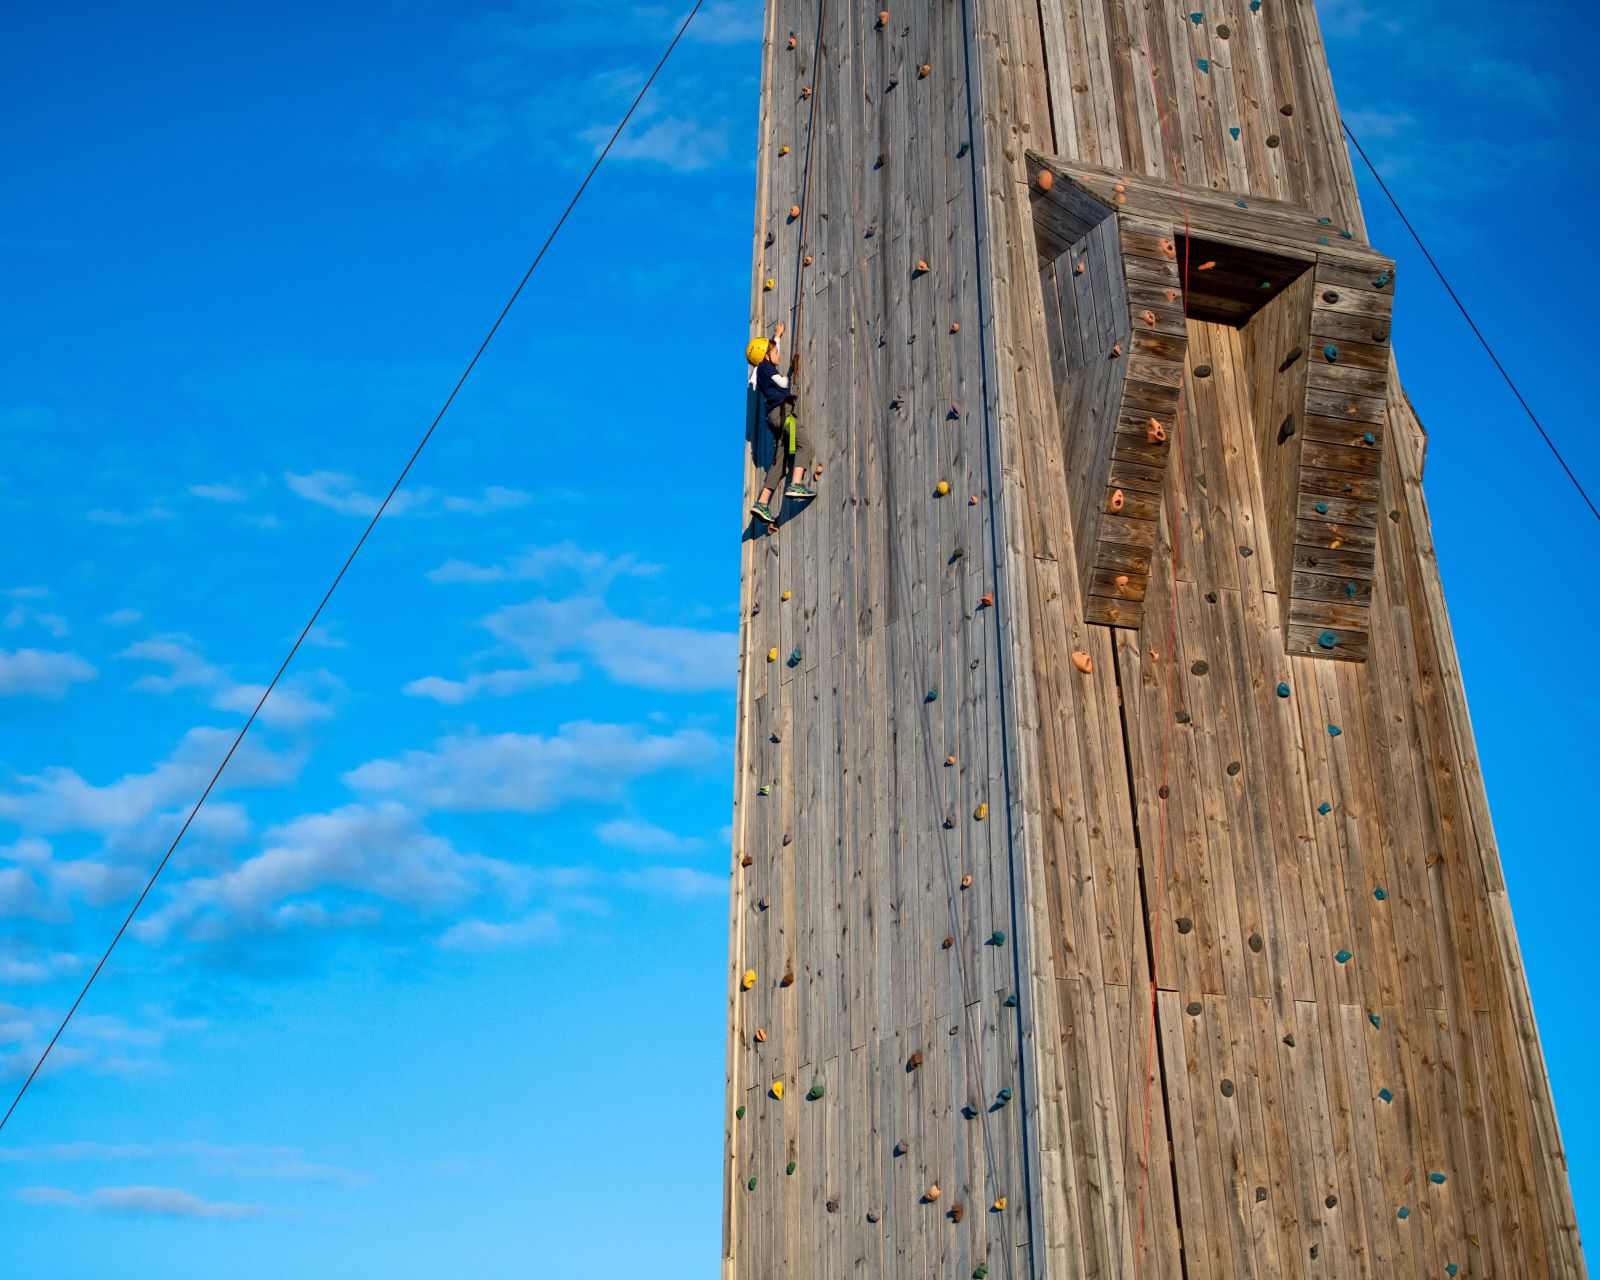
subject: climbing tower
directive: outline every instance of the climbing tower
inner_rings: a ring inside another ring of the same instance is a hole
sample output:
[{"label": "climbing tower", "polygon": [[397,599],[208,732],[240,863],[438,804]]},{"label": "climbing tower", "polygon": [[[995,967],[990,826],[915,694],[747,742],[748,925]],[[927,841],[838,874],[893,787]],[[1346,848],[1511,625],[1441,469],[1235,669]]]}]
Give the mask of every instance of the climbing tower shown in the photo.
[{"label": "climbing tower", "polygon": [[[724,1276],[891,1278],[1577,1277],[1585,1274],[1561,1146],[1482,784],[1420,486],[1427,438],[1400,385],[1388,341],[1395,266],[1366,239],[1312,0],[889,0],[768,0],[751,332],[787,321],[799,359],[800,424],[817,446],[820,497],[746,537],[731,910]],[[752,412],[748,506],[772,444]]]}]

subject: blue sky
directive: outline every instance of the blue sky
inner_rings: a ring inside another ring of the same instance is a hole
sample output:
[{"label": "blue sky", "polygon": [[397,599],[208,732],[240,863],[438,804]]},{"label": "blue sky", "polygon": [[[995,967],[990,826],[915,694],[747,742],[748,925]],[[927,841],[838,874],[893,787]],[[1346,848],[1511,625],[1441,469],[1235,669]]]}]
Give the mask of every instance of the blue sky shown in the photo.
[{"label": "blue sky", "polygon": [[[0,1229],[12,1267],[30,1277],[518,1274],[580,1262],[590,1275],[713,1276],[719,1244],[725,934],[747,298],[759,62],[756,6],[724,0],[707,9],[449,417],[0,1146]],[[19,1079],[194,794],[682,14],[651,5],[415,3],[325,6],[93,5],[13,14],[0,64],[7,196],[0,224],[0,428],[6,441],[0,618],[0,1074]],[[1596,1119],[1579,983],[1598,875],[1581,804],[1600,699],[1587,678],[1597,532],[1380,202],[1365,193],[1372,240],[1402,262],[1395,334],[1407,386],[1431,434],[1428,495],[1513,901],[1584,1220],[1594,1222]],[[1600,450],[1585,429],[1582,362],[1555,335],[1583,319],[1570,238],[1597,196],[1596,129],[1581,97],[1591,32],[1577,4],[1524,5],[1515,23],[1479,0],[1381,5],[1321,4],[1342,106],[1576,466],[1600,486]]]}]

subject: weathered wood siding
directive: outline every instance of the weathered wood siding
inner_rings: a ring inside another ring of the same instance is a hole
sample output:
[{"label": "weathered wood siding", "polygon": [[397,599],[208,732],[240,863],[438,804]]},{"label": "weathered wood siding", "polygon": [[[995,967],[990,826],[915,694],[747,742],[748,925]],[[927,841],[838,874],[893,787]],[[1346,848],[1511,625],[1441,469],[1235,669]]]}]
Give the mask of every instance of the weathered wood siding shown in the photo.
[{"label": "weathered wood siding", "polygon": [[[801,418],[817,443],[821,497],[773,533],[747,537],[730,938],[726,1277],[1026,1277],[1445,1276],[1572,1277],[1584,1274],[1558,1133],[1508,907],[1420,491],[1424,442],[1370,308],[1320,302],[1340,252],[1367,253],[1314,15],[1308,0],[1206,6],[1130,0],[909,0],[888,10],[808,0],[768,3],[751,328],[800,314]],[[1206,234],[1283,255],[1301,235],[1307,264],[1267,305],[1228,319],[1229,296],[1171,326],[1183,398],[1154,498],[1139,628],[1092,622],[1106,523],[1105,423],[1079,438],[1071,374],[1112,329],[1068,325],[1058,259],[1093,230],[1093,220],[1035,219],[1027,152],[1124,176],[1123,238],[1173,225],[1171,180],[1246,200]],[[1317,603],[1359,609],[1361,662],[1333,661],[1305,643]],[[1178,162],[1168,160],[1146,57],[1145,21]],[[1359,552],[1364,573],[1304,562],[1300,548]],[[1292,402],[1305,406],[1287,454],[1276,443]]]}]

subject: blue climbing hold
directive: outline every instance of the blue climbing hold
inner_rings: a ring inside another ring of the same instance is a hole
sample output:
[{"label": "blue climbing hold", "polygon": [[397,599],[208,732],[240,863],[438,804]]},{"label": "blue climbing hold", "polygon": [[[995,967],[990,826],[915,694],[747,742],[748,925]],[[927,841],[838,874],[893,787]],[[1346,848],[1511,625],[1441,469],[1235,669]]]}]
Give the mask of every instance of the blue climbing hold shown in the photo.
[{"label": "blue climbing hold", "polygon": [[1375,1029],[1381,1029],[1381,1017],[1373,1013],[1368,1013],[1368,1020]]},{"label": "blue climbing hold", "polygon": [[1318,236],[1316,243],[1320,246],[1331,246],[1331,240],[1325,236]]},{"label": "blue climbing hold", "polygon": [[1332,805],[1325,801],[1319,805],[1317,811],[1319,815],[1325,816],[1332,812]]},{"label": "blue climbing hold", "polygon": [[1332,218],[1327,216],[1319,216],[1316,221],[1322,225],[1331,225],[1332,221]]},{"label": "blue climbing hold", "polygon": [[1439,1172],[1429,1172],[1429,1181],[1435,1185],[1443,1185],[1447,1180],[1446,1175]]},{"label": "blue climbing hold", "polygon": [[1386,1086],[1378,1091],[1378,1097],[1387,1104],[1392,1104],[1394,1095]]},{"label": "blue climbing hold", "polygon": [[1368,432],[1363,434],[1363,441],[1365,444],[1372,445],[1376,443],[1376,438],[1375,433]]},{"label": "blue climbing hold", "polygon": [[[1239,140],[1241,133],[1240,127],[1235,126],[1228,129],[1231,136],[1235,141]],[[1247,207],[1243,201],[1235,202],[1241,207]]]},{"label": "blue climbing hold", "polygon": [[1374,899],[1378,901],[1385,901],[1388,895],[1386,890],[1383,886],[1374,887],[1373,894]]},{"label": "blue climbing hold", "polygon": [[1326,359],[1330,362],[1336,362],[1339,357],[1339,350],[1336,345],[1329,343],[1324,346],[1323,353]]},{"label": "blue climbing hold", "polygon": [[1004,944],[1006,940],[1005,932],[998,930],[992,932],[989,940],[989,944],[995,946],[1000,946]]},{"label": "blue climbing hold", "polygon": [[1251,0],[1249,8],[1252,13],[1258,13],[1262,6],[1262,0]]},{"label": "blue climbing hold", "polygon": [[1344,589],[1344,593],[1346,597],[1352,599],[1356,596],[1357,590],[1354,582],[1346,582]]},{"label": "blue climbing hold", "polygon": [[1398,1210],[1396,1215],[1398,1219],[1403,1220],[1407,1219],[1411,1213],[1407,1206],[1401,1206]]},{"label": "blue climbing hold", "polygon": [[1209,74],[1211,67],[1210,61],[1204,58],[1200,58],[1196,60],[1196,67],[1204,73]]},{"label": "blue climbing hold", "polygon": [[929,689],[925,695],[925,702],[931,703],[937,700],[938,694],[937,689]]},{"label": "blue climbing hold", "polygon": [[1322,649],[1330,650],[1336,647],[1338,643],[1338,638],[1336,634],[1331,631],[1325,630],[1319,634],[1317,643]]},{"label": "blue climbing hold", "polygon": [[1341,736],[1342,730],[1339,725],[1330,724],[1326,726],[1330,737],[1336,737]]},{"label": "blue climbing hold", "polygon": [[1010,1008],[1014,1008],[1018,1006],[1019,1000],[1015,992],[1006,997],[1003,1003],[1004,1007]]},{"label": "blue climbing hold", "polygon": [[1459,1272],[1459,1266],[1453,1262],[1448,1262],[1445,1267],[1446,1274],[1453,1279]]},{"label": "blue climbing hold", "polygon": [[998,1092],[997,1099],[1002,1105],[1008,1103],[1013,1098],[1013,1092],[1011,1088],[1007,1087],[1002,1087]]},{"label": "blue climbing hold", "polygon": [[1326,515],[1329,510],[1328,502],[1320,501],[1315,504],[1315,511],[1319,514]]},{"label": "blue climbing hold", "polygon": [[1202,24],[1204,17],[1203,13],[1199,11],[1189,13],[1190,20],[1196,25]]},{"label": "blue climbing hold", "polygon": [[1277,686],[1276,690],[1277,694],[1280,698],[1288,698],[1291,692],[1289,684],[1281,681]]},{"label": "blue climbing hold", "polygon": [[1352,957],[1352,953],[1344,949],[1340,949],[1335,956],[1336,962],[1342,965],[1346,964]]}]

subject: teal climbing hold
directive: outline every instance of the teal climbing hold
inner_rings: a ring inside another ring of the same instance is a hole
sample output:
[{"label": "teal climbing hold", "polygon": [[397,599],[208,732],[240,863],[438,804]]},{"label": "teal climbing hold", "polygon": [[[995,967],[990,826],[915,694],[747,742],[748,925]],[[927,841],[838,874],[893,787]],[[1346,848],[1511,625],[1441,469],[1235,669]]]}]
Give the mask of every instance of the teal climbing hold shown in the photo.
[{"label": "teal climbing hold", "polygon": [[1356,585],[1352,582],[1346,582],[1344,589],[1344,593],[1347,598],[1353,599],[1357,593]]},{"label": "teal climbing hold", "polygon": [[1019,999],[1016,993],[1010,993],[1003,1002],[1004,1007],[1011,1008],[1017,1007],[1019,1003]]},{"label": "teal climbing hold", "polygon": [[1335,956],[1336,962],[1342,965],[1347,963],[1352,957],[1352,953],[1344,949],[1340,949]]},{"label": "teal climbing hold", "polygon": [[791,1176],[795,1173],[797,1166],[797,1162],[791,1159],[786,1166],[786,1175]]},{"label": "teal climbing hold", "polygon": [[[1247,202],[1241,199],[1235,201],[1235,206],[1241,208],[1246,209],[1249,207]],[[1238,129],[1232,130],[1236,139],[1238,135]]]},{"label": "teal climbing hold", "polygon": [[1454,1278],[1459,1274],[1459,1266],[1453,1262],[1446,1263],[1445,1269],[1447,1276]]},{"label": "teal climbing hold", "polygon": [[1372,278],[1371,282],[1374,288],[1381,289],[1387,286],[1392,278],[1389,272],[1382,272],[1376,277]]},{"label": "teal climbing hold", "polygon": [[1325,236],[1318,236],[1316,243],[1320,246],[1327,246],[1331,247],[1331,240]]},{"label": "teal climbing hold", "polygon": [[742,1120],[748,1111],[745,1105],[740,1105],[736,1110],[736,1119]]},{"label": "teal climbing hold", "polygon": [[1325,801],[1319,805],[1317,811],[1320,815],[1325,816],[1332,811],[1332,805]]},{"label": "teal climbing hold", "polygon": [[1381,1029],[1381,1016],[1370,1012],[1367,1016],[1368,1020],[1375,1029]]},{"label": "teal climbing hold", "polygon": [[1258,13],[1262,6],[1262,0],[1251,0],[1249,8],[1252,13]]},{"label": "teal climbing hold", "polygon": [[821,1099],[825,1093],[824,1086],[820,1083],[814,1083],[808,1092],[807,1099],[813,1101]]},{"label": "teal climbing hold", "polygon": [[1386,1086],[1378,1091],[1378,1097],[1387,1104],[1392,1104],[1394,1095]]},{"label": "teal climbing hold", "polygon": [[1317,643],[1321,648],[1330,650],[1336,647],[1338,643],[1338,638],[1336,634],[1331,631],[1325,630],[1319,634]]},{"label": "teal climbing hold", "polygon": [[[1233,140],[1238,141],[1241,135],[1241,129],[1237,126],[1229,127],[1229,132]],[[1235,203],[1240,207],[1248,207],[1242,200]]]},{"label": "teal climbing hold", "polygon": [[1196,25],[1202,24],[1204,17],[1203,13],[1199,11],[1189,13],[1190,21]]},{"label": "teal climbing hold", "polygon": [[1204,73],[1209,75],[1211,67],[1210,61],[1204,58],[1200,58],[1196,60],[1196,65],[1199,70]]},{"label": "teal climbing hold", "polygon": [[1281,681],[1277,686],[1276,690],[1277,694],[1280,698],[1288,698],[1291,692],[1289,684]]},{"label": "teal climbing hold", "polygon": [[1332,221],[1332,218],[1327,216],[1319,216],[1316,221],[1322,225],[1331,225]]},{"label": "teal climbing hold", "polygon": [[962,1106],[961,1113],[965,1119],[972,1120],[979,1114],[977,1108],[969,1104]]},{"label": "teal climbing hold", "polygon": [[1319,514],[1326,515],[1329,510],[1329,506],[1327,502],[1320,501],[1315,504],[1315,511]]},{"label": "teal climbing hold", "polygon": [[1330,362],[1337,362],[1339,355],[1339,350],[1336,345],[1329,343],[1324,346],[1323,353],[1326,359]]},{"label": "teal climbing hold", "polygon": [[1429,1172],[1429,1181],[1435,1185],[1442,1185],[1447,1181],[1447,1177],[1443,1173],[1437,1172]]},{"label": "teal climbing hold", "polygon": [[1372,445],[1376,443],[1376,436],[1371,431],[1363,434],[1363,442],[1369,445]]},{"label": "teal climbing hold", "polygon": [[1373,891],[1373,897],[1379,901],[1383,901],[1387,899],[1387,892],[1384,887],[1378,886]]},{"label": "teal climbing hold", "polygon": [[803,654],[801,649],[797,647],[792,652],[790,656],[790,661],[791,665],[797,664],[802,661]]},{"label": "teal climbing hold", "polygon": [[989,940],[989,944],[995,946],[999,946],[1004,944],[1006,940],[1005,932],[998,930],[992,932]]},{"label": "teal climbing hold", "polygon": [[1410,1214],[1409,1207],[1402,1205],[1397,1211],[1396,1215],[1398,1219],[1403,1220],[1407,1219]]},{"label": "teal climbing hold", "polygon": [[1003,1087],[998,1092],[997,1097],[997,1101],[1002,1105],[1009,1103],[1013,1096],[1013,1091],[1008,1087]]},{"label": "teal climbing hold", "polygon": [[938,693],[936,689],[929,689],[925,695],[925,702],[930,703],[936,701],[938,697]]},{"label": "teal climbing hold", "polygon": [[1338,725],[1330,724],[1326,726],[1330,737],[1336,737],[1341,736],[1342,730]]}]

